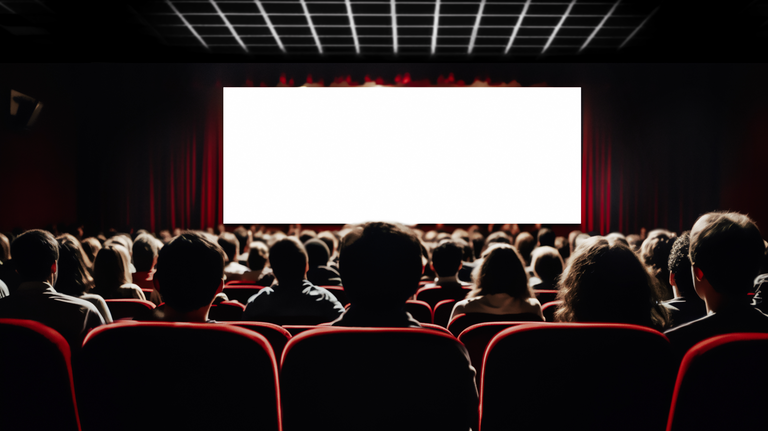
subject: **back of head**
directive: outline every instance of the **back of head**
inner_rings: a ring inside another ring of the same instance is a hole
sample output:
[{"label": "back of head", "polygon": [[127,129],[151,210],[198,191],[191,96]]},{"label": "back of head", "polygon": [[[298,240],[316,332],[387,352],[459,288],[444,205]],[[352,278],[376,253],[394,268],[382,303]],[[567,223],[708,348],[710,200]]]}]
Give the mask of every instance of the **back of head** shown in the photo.
[{"label": "back of head", "polygon": [[135,240],[133,244],[133,260],[136,271],[146,272],[151,270],[155,262],[155,258],[158,254],[158,248],[154,238],[149,234],[140,234]]},{"label": "back of head", "polygon": [[556,238],[554,231],[548,228],[541,228],[537,235],[537,239],[538,245],[543,246],[549,246],[554,247],[555,238]]},{"label": "back of head", "polygon": [[330,257],[330,251],[325,242],[317,238],[313,238],[304,244],[308,257],[308,261],[310,268],[318,267],[327,265]]},{"label": "back of head", "polygon": [[104,246],[106,246],[114,244],[118,244],[124,247],[129,253],[129,257],[132,252],[132,248],[133,242],[129,234],[121,234],[119,233],[114,235],[104,242]]},{"label": "back of head", "polygon": [[82,246],[84,251],[92,263],[94,262],[97,255],[102,246],[98,239],[93,237],[89,237],[82,241]]},{"label": "back of head", "polygon": [[308,241],[317,237],[317,233],[313,230],[306,229],[301,231],[299,235],[299,241],[303,244],[304,244]]},{"label": "back of head", "polygon": [[117,243],[112,243],[102,248],[97,255],[94,265],[94,279],[97,292],[104,293],[114,290],[127,283],[131,283],[132,279],[129,266],[130,260],[128,251],[121,245]]},{"label": "back of head", "polygon": [[242,227],[237,227],[233,233],[237,239],[239,248],[238,249],[239,254],[243,254],[247,245],[249,245],[248,240],[248,231]]},{"label": "back of head", "polygon": [[0,264],[8,261],[11,257],[10,247],[10,243],[8,239],[4,234],[0,233]]},{"label": "back of head", "polygon": [[334,255],[338,248],[338,240],[332,232],[328,231],[323,231],[318,234],[317,238],[325,242],[329,250],[331,256]]},{"label": "back of head", "polygon": [[471,245],[473,249],[475,259],[479,258],[481,254],[484,247],[485,241],[484,236],[480,232],[475,231],[470,234],[471,240]]},{"label": "back of head", "polygon": [[240,247],[239,242],[236,236],[232,233],[226,232],[222,232],[219,236],[217,241],[219,246],[222,248],[225,253],[227,258],[227,262],[235,261]]},{"label": "back of head", "polygon": [[699,268],[712,286],[719,293],[737,296],[750,292],[754,278],[758,275],[765,248],[759,229],[751,219],[745,215],[732,212],[713,212],[701,216],[694,225],[691,234],[689,255],[692,265]]},{"label": "back of head", "polygon": [[184,232],[163,247],[159,253],[154,278],[157,282],[164,301],[170,307],[180,312],[190,312],[210,304],[223,281],[226,256],[220,246],[208,240],[199,233],[191,232]]},{"label": "back of head", "polygon": [[261,271],[265,266],[268,260],[269,254],[267,245],[262,241],[255,241],[250,244],[250,251],[247,262],[248,264],[248,268],[252,271]]},{"label": "back of head", "polygon": [[437,275],[441,277],[446,277],[455,276],[459,270],[464,254],[463,248],[455,241],[447,240],[437,246],[432,253],[432,264]]},{"label": "back of head", "polygon": [[308,262],[308,256],[305,248],[296,237],[286,237],[273,244],[269,251],[269,260],[274,274],[279,283],[293,282],[303,280],[305,275]]},{"label": "back of head", "polygon": [[563,260],[565,260],[570,257],[571,251],[570,247],[566,238],[562,236],[558,236],[555,240],[555,247],[558,251]]},{"label": "back of head", "polygon": [[630,247],[630,245],[626,238],[622,233],[618,232],[613,232],[605,236],[608,241],[611,242],[617,242],[615,241],[621,242],[628,247]]},{"label": "back of head", "polygon": [[626,239],[631,248],[634,252],[639,254],[640,253],[640,249],[643,241],[640,235],[636,234],[631,234],[627,236],[626,235]]},{"label": "back of head", "polygon": [[583,233],[579,230],[574,230],[569,233],[568,240],[569,245],[570,249],[570,254],[572,254],[576,250],[576,246],[575,242],[577,237],[578,236]]},{"label": "back of head", "polygon": [[674,241],[668,260],[668,271],[674,275],[679,294],[684,298],[696,298],[697,295],[693,283],[691,273],[691,266],[689,256],[690,231],[686,231]]},{"label": "back of head", "polygon": [[46,231],[40,230],[30,230],[25,232],[15,239],[11,246],[11,252],[16,269],[22,281],[45,281],[51,274],[51,267],[59,258],[59,249],[58,244],[52,234]]},{"label": "back of head", "polygon": [[339,268],[344,286],[350,300],[353,305],[374,309],[384,309],[403,306],[406,300],[416,292],[423,271],[421,245],[418,238],[404,225],[381,222],[368,222],[361,227],[351,231],[341,241]]},{"label": "back of head", "polygon": [[476,288],[468,294],[468,298],[477,295],[506,294],[517,299],[526,299],[533,296],[529,285],[528,275],[522,258],[515,247],[504,243],[491,245],[483,255],[482,263],[472,272],[472,278]]},{"label": "back of head", "polygon": [[564,265],[563,259],[556,248],[547,246],[543,246],[536,248],[532,254],[532,265],[535,275],[543,281],[556,281],[563,271]]},{"label": "back of head", "polygon": [[67,238],[59,237],[57,241],[59,245],[59,258],[57,268],[58,273],[56,280],[55,289],[61,293],[78,297],[89,291],[92,288],[93,280],[90,275],[83,260],[83,255],[76,240],[73,241]]},{"label": "back of head", "polygon": [[532,234],[525,232],[521,232],[517,237],[515,241],[515,247],[519,252],[523,259],[526,265],[529,265],[531,260],[531,254],[535,246],[535,240]]},{"label": "back of head", "polygon": [[609,322],[635,324],[654,327],[658,329],[664,328],[667,323],[666,311],[658,306],[659,294],[654,283],[642,262],[627,246],[620,242],[610,242],[603,237],[596,236],[587,240],[577,249],[563,275],[560,284],[561,290],[558,296],[564,302],[556,313],[557,321],[572,322]]}]

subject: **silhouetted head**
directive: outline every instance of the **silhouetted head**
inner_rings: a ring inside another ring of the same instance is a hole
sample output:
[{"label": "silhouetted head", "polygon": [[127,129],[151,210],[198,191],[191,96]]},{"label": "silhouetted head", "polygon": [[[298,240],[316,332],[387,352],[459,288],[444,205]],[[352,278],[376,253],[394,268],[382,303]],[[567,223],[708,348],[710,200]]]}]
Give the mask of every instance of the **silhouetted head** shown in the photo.
[{"label": "silhouetted head", "polygon": [[233,233],[227,232],[222,232],[219,236],[217,241],[219,245],[225,253],[227,258],[227,262],[237,261],[236,260],[240,246],[237,237]]},{"label": "silhouetted head", "polygon": [[245,251],[245,247],[249,245],[248,236],[248,231],[242,227],[237,227],[233,232],[238,241],[238,253],[242,255]]},{"label": "silhouetted head", "polygon": [[140,234],[135,240],[133,244],[133,260],[136,271],[147,272],[151,270],[155,264],[155,260],[158,255],[158,250],[157,243],[153,237],[149,234]]},{"label": "silhouetted head", "polygon": [[132,283],[132,278],[129,265],[130,263],[129,253],[123,246],[117,243],[113,243],[102,248],[96,258],[94,265],[94,274],[95,286],[98,293],[107,293],[115,290],[124,284]]},{"label": "silhouetted head", "polygon": [[56,281],[55,288],[57,292],[73,296],[78,297],[89,291],[93,286],[93,280],[83,259],[83,253],[77,240],[72,240],[66,237],[58,237],[57,241],[59,245],[58,275]]},{"label": "silhouetted head", "polygon": [[52,275],[52,266],[59,260],[59,249],[58,244],[52,234],[46,231],[40,230],[30,230],[23,233],[16,238],[11,245],[11,252],[15,266],[20,278],[23,282],[32,281],[45,281]]},{"label": "silhouetted head", "polygon": [[305,247],[294,237],[286,237],[273,244],[269,251],[269,259],[274,275],[278,282],[282,284],[304,280],[307,271],[308,257]]},{"label": "silhouetted head", "polygon": [[612,232],[605,236],[608,241],[609,239],[609,242],[621,242],[628,247],[630,247],[629,243],[626,238],[622,233],[618,232]]},{"label": "silhouetted head", "polygon": [[492,244],[484,253],[482,263],[472,271],[472,277],[475,288],[468,294],[467,298],[478,296],[504,293],[517,299],[527,299],[533,296],[529,283],[528,275],[522,258],[515,247],[502,243]]},{"label": "silhouetted head", "polygon": [[319,233],[317,238],[325,242],[329,250],[331,257],[337,252],[338,248],[338,240],[333,232],[327,231],[323,231]]},{"label": "silhouetted head", "polygon": [[536,248],[532,254],[532,267],[536,276],[543,281],[556,281],[564,270],[564,262],[557,249],[547,246],[542,246],[537,248]]},{"label": "silhouetted head", "polygon": [[247,262],[248,264],[248,268],[252,271],[259,271],[263,270],[269,258],[269,250],[266,244],[262,241],[253,241],[250,246],[250,251]]},{"label": "silhouetted head", "polygon": [[304,244],[308,258],[309,267],[312,268],[327,265],[330,257],[330,252],[326,244],[321,239],[313,238]]},{"label": "silhouetted head", "polygon": [[90,237],[83,240],[82,243],[83,249],[91,262],[91,263],[95,262],[95,258],[102,247],[101,242],[97,239],[93,237]]},{"label": "silhouetted head", "polygon": [[700,269],[715,291],[733,296],[741,296],[751,291],[754,278],[758,275],[765,250],[764,242],[757,226],[748,216],[733,212],[713,212],[701,216],[693,226],[690,237],[689,257],[693,266]]},{"label": "silhouetted head", "polygon": [[223,285],[226,255],[219,245],[208,240],[201,234],[194,232],[184,232],[164,246],[159,253],[156,266],[156,272],[153,278],[167,306],[179,312],[190,312],[201,308],[210,305],[219,290]]},{"label": "silhouetted head", "polygon": [[432,253],[432,265],[435,272],[439,277],[445,277],[456,276],[460,268],[464,254],[463,248],[455,241],[447,240],[437,246]]},{"label": "silhouetted head", "polygon": [[562,236],[558,236],[555,240],[555,247],[558,251],[563,260],[565,260],[570,257],[570,247],[566,238]]},{"label": "silhouetted head", "polygon": [[690,231],[686,231],[674,241],[668,260],[668,271],[674,275],[677,288],[681,297],[686,298],[691,298],[696,299],[697,295],[693,283],[689,255]]},{"label": "silhouetted head", "polygon": [[306,230],[302,230],[299,236],[299,241],[303,244],[304,244],[308,241],[317,237],[317,233],[313,230],[305,229]]},{"label": "silhouetted head", "polygon": [[403,307],[406,300],[416,292],[423,270],[421,244],[415,234],[404,225],[382,222],[370,222],[351,231],[342,239],[339,266],[344,288],[353,306],[359,306],[371,309],[387,309]]},{"label": "silhouetted head", "polygon": [[548,228],[541,228],[537,235],[537,241],[539,246],[547,246],[554,247],[555,238],[556,238],[554,231]]},{"label": "silhouetted head", "polygon": [[526,265],[530,265],[531,258],[531,254],[535,246],[535,240],[532,234],[525,232],[521,232],[517,237],[515,241],[515,246],[518,251],[523,259]]},{"label": "silhouetted head", "polygon": [[4,234],[0,233],[0,263],[3,263],[9,261],[11,257],[10,244],[8,238]]}]

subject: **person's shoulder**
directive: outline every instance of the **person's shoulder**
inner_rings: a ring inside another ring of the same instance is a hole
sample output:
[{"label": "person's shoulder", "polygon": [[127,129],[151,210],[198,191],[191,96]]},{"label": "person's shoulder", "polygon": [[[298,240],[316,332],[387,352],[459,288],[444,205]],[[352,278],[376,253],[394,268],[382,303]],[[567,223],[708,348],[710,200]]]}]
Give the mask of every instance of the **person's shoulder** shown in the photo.
[{"label": "person's shoulder", "polygon": [[700,332],[702,328],[707,327],[710,322],[712,322],[715,316],[714,313],[701,318],[682,324],[667,330],[663,333],[672,341],[674,339],[683,338]]},{"label": "person's shoulder", "polygon": [[[55,292],[57,293],[52,293],[49,297],[50,300],[59,304],[68,306],[72,308],[77,307],[81,313],[85,314],[86,312],[97,313],[98,315],[98,310],[94,304],[87,300],[82,298],[76,297],[61,293]],[[100,298],[102,296],[97,296]]]}]

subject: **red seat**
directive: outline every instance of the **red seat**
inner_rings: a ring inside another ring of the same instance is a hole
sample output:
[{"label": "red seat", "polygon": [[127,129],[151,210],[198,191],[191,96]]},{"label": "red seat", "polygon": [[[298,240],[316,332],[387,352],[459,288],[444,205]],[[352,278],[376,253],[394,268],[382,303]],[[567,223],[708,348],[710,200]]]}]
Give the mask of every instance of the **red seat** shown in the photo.
[{"label": "red seat", "polygon": [[305,331],[314,329],[319,327],[320,326],[312,325],[283,325],[281,327],[288,331],[291,335],[292,337],[297,335]]},{"label": "red seat", "polygon": [[453,308],[456,302],[455,300],[444,300],[437,303],[433,311],[433,323],[447,328]]},{"label": "red seat", "polygon": [[141,289],[144,294],[146,299],[149,300],[154,289],[148,288],[141,288]]},{"label": "red seat", "polygon": [[459,314],[452,319],[447,327],[450,332],[457,337],[467,328],[473,325],[486,322],[492,322],[507,321],[516,322],[520,321],[535,322],[542,322],[541,318],[534,314],[527,313],[523,314],[508,314],[500,315],[485,313],[469,313],[465,314]]},{"label": "red seat", "polygon": [[542,312],[547,322],[555,322],[554,314],[559,307],[563,303],[562,299],[549,302],[542,304]]},{"label": "red seat", "polygon": [[[267,339],[254,331],[230,325],[217,324],[156,322],[122,322],[96,328],[85,339],[76,376],[79,406],[84,429],[92,430],[279,430],[281,426],[279,410],[280,398],[276,359]],[[152,371],[158,378],[158,382],[147,381],[143,373],[143,365],[152,365]]]},{"label": "red seat", "polygon": [[291,333],[283,327],[270,323],[247,321],[230,321],[225,324],[234,325],[254,331],[265,337],[268,341],[274,352],[276,359],[280,359],[285,346],[291,337]]},{"label": "red seat", "polygon": [[66,340],[56,331],[36,321],[16,319],[0,319],[0,400],[0,430],[81,430],[74,390],[69,346]]},{"label": "red seat", "polygon": [[697,344],[687,352],[680,366],[666,430],[768,430],[768,421],[763,410],[768,400],[766,389],[768,378],[764,372],[764,366],[768,361],[768,333],[733,333],[710,338]]},{"label": "red seat", "polygon": [[242,314],[245,309],[244,305],[235,301],[223,301],[216,305],[211,305],[208,316],[210,319],[218,321],[238,321],[242,319]]},{"label": "red seat", "polygon": [[225,285],[223,291],[225,295],[226,293],[228,299],[232,300],[236,300],[245,305],[247,305],[249,298],[254,295],[258,293],[264,287],[256,285]]},{"label": "red seat", "polygon": [[536,297],[542,305],[549,302],[556,300],[557,294],[560,292],[557,290],[533,290]]},{"label": "red seat", "polygon": [[113,320],[124,319],[132,319],[134,317],[152,310],[155,308],[155,304],[147,300],[131,299],[105,299],[106,303],[112,316]]},{"label": "red seat", "polygon": [[439,325],[427,323],[420,323],[421,327],[426,329],[438,331],[452,336],[452,334],[444,327]]},{"label": "red seat", "polygon": [[263,286],[257,285],[255,281],[235,280],[231,281],[227,281],[225,284],[225,287],[246,286],[249,287],[261,287]]},{"label": "red seat", "polygon": [[347,295],[342,286],[321,286],[331,292],[342,305],[349,303]]},{"label": "red seat", "polygon": [[[477,410],[471,373],[459,342],[450,335],[432,330],[404,328],[357,328],[329,327],[305,332],[291,339],[284,351],[281,366],[281,388],[284,430],[465,430],[472,426]],[[327,372],[338,369],[338,365],[343,365],[343,382],[337,374]]]},{"label": "red seat", "polygon": [[405,306],[406,311],[416,320],[420,322],[429,323],[433,323],[433,318],[432,311],[430,307],[426,302],[417,300],[407,300]]},{"label": "red seat", "polygon": [[646,327],[623,324],[606,324],[548,323],[520,325],[504,330],[494,337],[486,351],[481,379],[480,430],[661,430],[665,427],[674,381],[674,365],[670,343],[664,335]]},{"label": "red seat", "polygon": [[464,299],[471,289],[467,288],[464,289],[459,293],[446,292],[443,288],[439,287],[425,287],[418,290],[416,294],[416,300],[426,301],[433,309],[440,301],[447,300],[454,300],[458,301]]}]

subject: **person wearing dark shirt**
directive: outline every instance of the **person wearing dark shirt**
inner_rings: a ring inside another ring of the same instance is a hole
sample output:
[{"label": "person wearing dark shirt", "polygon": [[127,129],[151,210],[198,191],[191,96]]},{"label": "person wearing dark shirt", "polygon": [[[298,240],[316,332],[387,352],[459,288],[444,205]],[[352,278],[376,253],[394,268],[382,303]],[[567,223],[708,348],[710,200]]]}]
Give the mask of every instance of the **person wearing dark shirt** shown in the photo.
[{"label": "person wearing dark shirt", "polygon": [[558,281],[565,267],[563,259],[558,250],[553,247],[547,246],[540,246],[533,251],[532,256],[532,262],[531,266],[538,281],[535,283],[531,282],[533,290],[556,290]]},{"label": "person wearing dark shirt", "polygon": [[328,285],[329,286],[342,286],[342,281],[338,272],[328,265],[330,257],[330,251],[325,242],[316,238],[308,241],[304,244],[308,257],[308,264],[309,268],[307,272],[307,278],[312,284],[320,286]]},{"label": "person wearing dark shirt", "polygon": [[705,317],[676,327],[665,332],[678,358],[682,359],[686,352],[697,343],[714,336],[736,332],[768,332],[768,316],[751,306],[748,294],[753,289],[753,282],[759,271],[765,248],[759,229],[749,217],[735,212],[713,212],[701,216],[693,226],[690,235],[689,257],[692,265],[693,282],[697,295],[703,299],[709,314]]},{"label": "person wearing dark shirt", "polygon": [[458,274],[463,265],[463,248],[454,240],[445,240],[438,245],[434,250],[432,254],[432,261],[430,265],[436,275],[435,283],[424,286],[429,287],[439,286],[443,299],[463,300],[469,292],[467,288],[471,288],[471,284],[463,282],[458,279]]},{"label": "person wearing dark shirt", "polygon": [[316,320],[315,324],[333,321],[344,311],[343,305],[327,290],[321,287],[317,287],[307,280],[307,271],[309,267],[307,253],[303,245],[295,237],[286,237],[273,244],[269,252],[270,261],[277,284],[270,287],[266,287],[250,298],[243,314],[243,320],[260,321],[272,321],[277,319],[283,324],[289,323],[293,318],[298,325]]},{"label": "person wearing dark shirt", "polygon": [[669,284],[673,287],[674,298],[663,302],[669,313],[672,326],[676,326],[704,317],[707,313],[705,304],[697,295],[693,285],[689,255],[690,232],[686,231],[680,237],[675,240],[670,253],[668,262],[669,278]]}]

